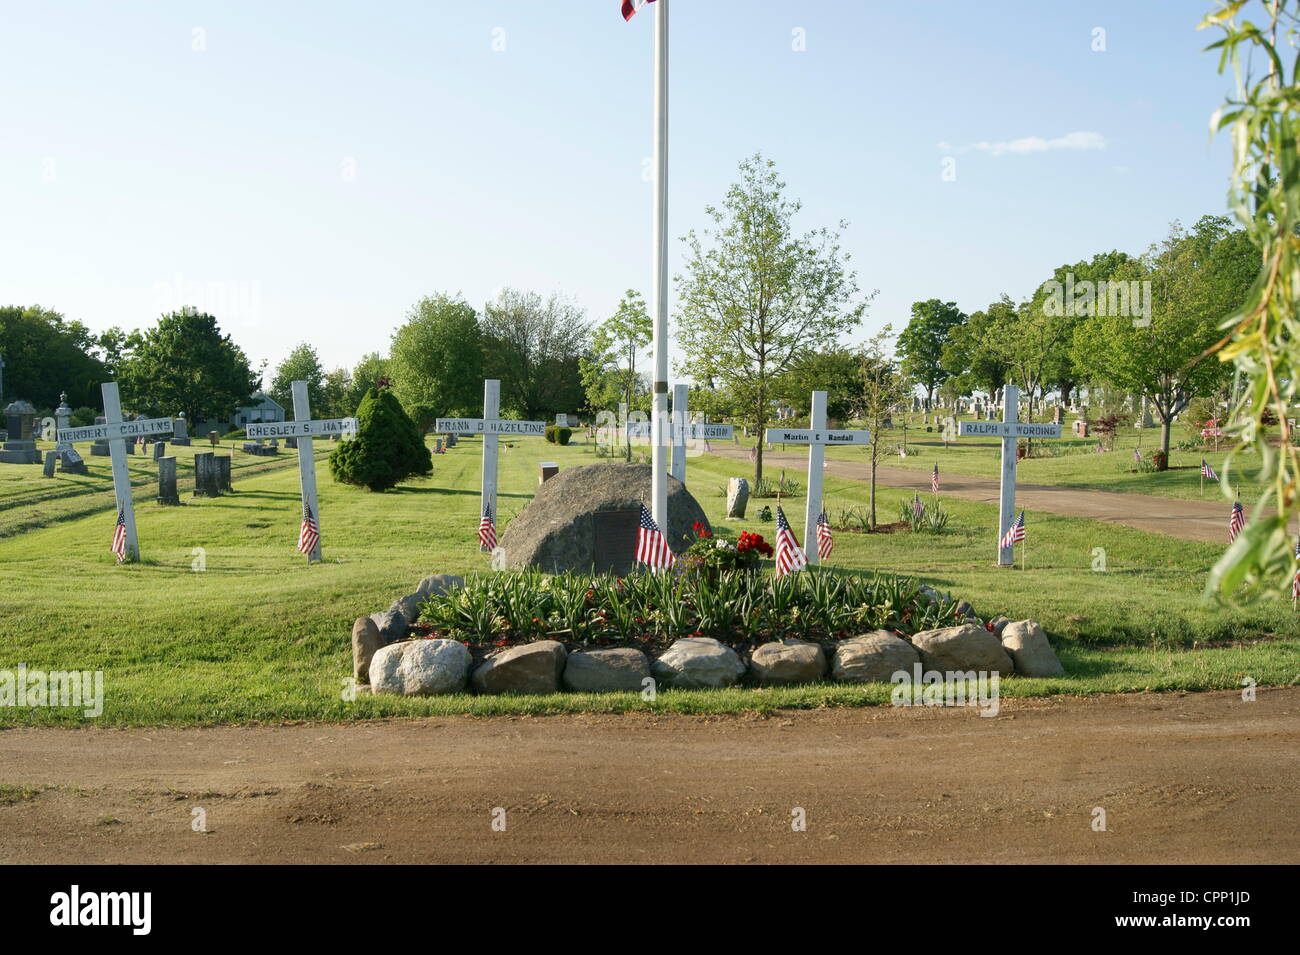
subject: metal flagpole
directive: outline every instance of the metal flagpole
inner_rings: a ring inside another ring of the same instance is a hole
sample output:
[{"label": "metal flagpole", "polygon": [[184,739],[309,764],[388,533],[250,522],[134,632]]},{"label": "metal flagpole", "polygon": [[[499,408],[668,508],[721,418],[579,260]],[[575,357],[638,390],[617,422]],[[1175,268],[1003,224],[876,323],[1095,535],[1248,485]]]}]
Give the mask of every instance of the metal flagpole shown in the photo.
[{"label": "metal flagpole", "polygon": [[666,539],[669,532],[667,505],[668,440],[666,435],[668,390],[667,321],[668,278],[667,273],[668,69],[668,0],[657,0],[654,4],[654,123],[653,156],[654,173],[653,190],[654,212],[652,235],[653,282],[651,295],[654,318],[653,341],[654,368],[653,381],[652,447],[652,517]]}]

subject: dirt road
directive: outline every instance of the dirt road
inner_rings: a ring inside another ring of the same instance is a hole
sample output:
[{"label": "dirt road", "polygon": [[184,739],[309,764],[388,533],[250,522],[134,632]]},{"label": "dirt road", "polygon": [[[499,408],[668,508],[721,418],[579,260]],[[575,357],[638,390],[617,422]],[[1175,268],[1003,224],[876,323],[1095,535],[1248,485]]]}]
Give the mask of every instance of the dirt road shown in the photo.
[{"label": "dirt road", "polygon": [[[877,708],[827,710],[768,717],[593,716],[530,718],[447,718],[350,724],[169,730],[12,730],[0,732],[0,785],[29,787],[25,795],[0,786],[0,863],[151,862],[724,862],[1147,862],[1300,862],[1300,687],[1265,691],[1249,704],[1233,693],[1004,701],[1000,715],[986,719],[973,710]],[[1094,807],[1105,809],[1107,831],[1093,831]],[[806,810],[806,832],[791,829],[794,809]],[[491,828],[496,807],[505,810],[505,832]],[[207,832],[192,831],[197,809],[205,815]]]},{"label": "dirt road", "polygon": [[[1228,508],[1221,500],[1198,501],[1147,495],[1017,483],[1016,506],[1030,510],[1103,521],[1182,538],[1219,543],[1225,543]],[[941,495],[996,504],[999,500],[999,479],[948,474],[944,473]],[[882,466],[877,468],[877,482],[880,486],[930,492],[930,475],[928,471]],[[807,468],[807,452],[799,453],[765,452],[765,468],[785,468],[795,475]],[[860,480],[867,480],[866,466],[861,463],[831,460],[826,472],[837,477]],[[737,445],[721,444],[714,446],[712,454],[748,462],[748,449]]]}]

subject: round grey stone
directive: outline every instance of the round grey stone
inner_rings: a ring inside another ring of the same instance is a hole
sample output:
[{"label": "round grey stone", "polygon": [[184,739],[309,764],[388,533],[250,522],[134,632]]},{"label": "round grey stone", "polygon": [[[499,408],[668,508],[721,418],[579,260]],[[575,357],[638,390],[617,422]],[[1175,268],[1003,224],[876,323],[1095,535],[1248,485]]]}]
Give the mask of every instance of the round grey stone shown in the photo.
[{"label": "round grey stone", "polygon": [[407,641],[383,647],[376,652],[371,662],[369,677],[375,693],[389,693],[405,695],[434,695],[460,692],[464,689],[472,660],[469,650],[460,642],[447,639]]},{"label": "round grey stone", "polygon": [[640,691],[644,686],[643,681],[651,675],[650,662],[643,652],[635,648],[612,648],[573,652],[568,655],[563,675],[563,682],[566,689],[579,692],[605,692]]}]

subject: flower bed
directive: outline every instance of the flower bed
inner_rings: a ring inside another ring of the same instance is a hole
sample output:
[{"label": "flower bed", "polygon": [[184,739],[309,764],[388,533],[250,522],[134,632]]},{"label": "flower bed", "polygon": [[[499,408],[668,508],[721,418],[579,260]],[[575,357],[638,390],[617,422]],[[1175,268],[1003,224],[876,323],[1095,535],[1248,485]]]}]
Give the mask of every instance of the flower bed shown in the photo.
[{"label": "flower bed", "polygon": [[760,544],[751,541],[718,548],[716,539],[700,538],[668,573],[643,573],[621,577],[577,574],[545,575],[537,572],[499,573],[471,577],[461,589],[431,597],[423,604],[419,627],[422,636],[450,638],[478,648],[506,647],[551,638],[572,648],[630,646],[657,652],[682,637],[709,636],[733,648],[744,649],[788,637],[825,644],[873,629],[909,633],[951,625],[962,618],[956,601],[936,594],[914,580],[885,574],[849,575],[816,568],[778,579],[748,568],[759,564]]}]

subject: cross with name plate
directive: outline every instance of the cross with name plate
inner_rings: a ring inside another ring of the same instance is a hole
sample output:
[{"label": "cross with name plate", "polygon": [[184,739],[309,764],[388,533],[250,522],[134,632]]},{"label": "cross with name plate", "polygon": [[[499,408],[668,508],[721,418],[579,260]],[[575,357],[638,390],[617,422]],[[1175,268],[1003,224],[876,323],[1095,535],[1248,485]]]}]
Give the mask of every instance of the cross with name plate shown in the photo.
[{"label": "cross with name plate", "polygon": [[1015,517],[1015,497],[1018,438],[1061,438],[1061,425],[1052,423],[1018,422],[1018,387],[1006,383],[1004,390],[1003,421],[966,421],[959,424],[959,436],[998,437],[1002,438],[1000,499],[998,539],[998,566],[1011,566],[1014,562],[1014,544],[1002,545],[1005,535]]},{"label": "cross with name plate", "polygon": [[765,440],[769,443],[807,444],[809,448],[808,481],[806,500],[803,548],[809,564],[816,564],[820,560],[815,539],[817,521],[822,509],[825,450],[827,446],[871,444],[871,432],[864,430],[826,429],[827,391],[813,391],[810,412],[810,429],[768,428],[765,433]]},{"label": "cross with name plate", "polygon": [[124,549],[120,560],[134,562],[140,559],[139,546],[135,523],[126,450],[126,441],[135,442],[139,437],[172,432],[172,418],[123,420],[118,386],[117,382],[106,382],[101,385],[105,423],[87,426],[59,429],[56,433],[56,442],[69,444],[92,441],[107,441],[109,445],[112,473],[118,514],[124,526]]},{"label": "cross with name plate", "polygon": [[501,435],[521,437],[528,436],[545,436],[546,423],[542,421],[499,420],[500,380],[488,379],[484,381],[484,406],[482,418],[437,418],[434,431],[439,434],[472,435],[483,435],[480,517],[487,513],[495,522],[498,514],[497,503],[497,488],[499,441]]},{"label": "cross with name plate", "polygon": [[[733,425],[696,422],[689,420],[689,385],[675,385],[674,389],[672,415],[664,434],[671,449],[669,473],[684,485],[686,481],[686,461],[688,441],[693,450],[696,441],[732,440],[734,435]],[[653,422],[632,422],[627,425],[628,437],[638,439],[651,439],[653,434]]]},{"label": "cross with name plate", "polygon": [[306,554],[308,563],[322,561],[319,507],[314,459],[313,438],[357,433],[359,423],[355,417],[347,418],[311,420],[307,381],[295,381],[291,383],[295,421],[247,423],[245,430],[247,437],[254,440],[294,438],[297,446],[300,474],[300,484],[304,523],[311,521],[314,525],[314,533],[305,537],[300,531],[300,547],[308,547]]}]

